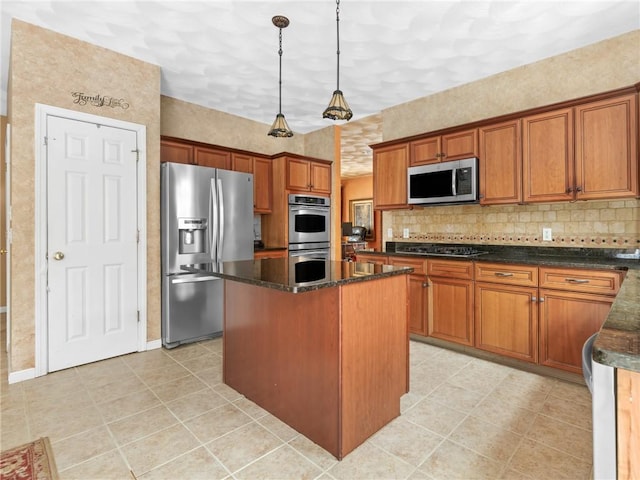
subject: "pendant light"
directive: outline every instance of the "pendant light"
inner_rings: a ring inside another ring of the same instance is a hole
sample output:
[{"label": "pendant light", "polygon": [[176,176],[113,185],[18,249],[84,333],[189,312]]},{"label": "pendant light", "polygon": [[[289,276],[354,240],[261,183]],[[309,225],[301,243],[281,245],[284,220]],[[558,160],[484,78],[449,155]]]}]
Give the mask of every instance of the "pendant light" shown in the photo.
[{"label": "pendant light", "polygon": [[333,120],[351,120],[353,113],[349,107],[339,87],[339,68],[340,64],[339,59],[340,54],[339,37],[339,18],[340,0],[336,0],[337,5],[336,10],[337,40],[337,87],[333,94],[329,105],[325,110],[323,114],[323,118],[329,118]]},{"label": "pendant light", "polygon": [[278,137],[292,137],[293,133],[289,127],[283,114],[281,106],[282,76],[282,29],[287,27],[289,24],[289,20],[286,16],[277,15],[272,18],[272,22],[279,30],[279,52],[278,50],[279,58],[279,110],[268,134],[269,136]]}]

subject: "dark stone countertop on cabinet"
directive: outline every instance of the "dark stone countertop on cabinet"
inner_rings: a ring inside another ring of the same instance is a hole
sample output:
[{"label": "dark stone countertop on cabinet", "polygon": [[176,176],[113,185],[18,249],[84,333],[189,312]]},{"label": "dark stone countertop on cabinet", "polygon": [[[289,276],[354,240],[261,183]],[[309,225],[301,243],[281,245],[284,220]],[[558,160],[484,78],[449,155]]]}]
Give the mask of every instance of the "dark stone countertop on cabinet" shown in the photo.
[{"label": "dark stone countertop on cabinet", "polygon": [[369,281],[392,276],[411,273],[412,268],[364,263],[319,260],[307,259],[303,268],[298,261],[301,257],[295,258],[279,258],[226,262],[220,264],[210,263],[182,265],[182,269],[190,272],[211,275],[221,278],[292,293],[297,293],[344,285],[349,283]]}]

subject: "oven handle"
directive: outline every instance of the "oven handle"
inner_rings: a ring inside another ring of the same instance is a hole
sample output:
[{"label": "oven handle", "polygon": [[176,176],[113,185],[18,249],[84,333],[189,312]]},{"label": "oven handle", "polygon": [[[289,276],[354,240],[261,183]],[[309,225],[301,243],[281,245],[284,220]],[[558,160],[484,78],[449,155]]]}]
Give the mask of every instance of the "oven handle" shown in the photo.
[{"label": "oven handle", "polygon": [[318,254],[328,258],[329,254],[329,252],[325,249],[321,249],[317,250],[301,250],[289,251],[289,257],[309,256],[318,255]]},{"label": "oven handle", "polygon": [[290,211],[294,211],[309,210],[314,211],[329,212],[331,207],[312,206],[290,205],[289,206]]}]

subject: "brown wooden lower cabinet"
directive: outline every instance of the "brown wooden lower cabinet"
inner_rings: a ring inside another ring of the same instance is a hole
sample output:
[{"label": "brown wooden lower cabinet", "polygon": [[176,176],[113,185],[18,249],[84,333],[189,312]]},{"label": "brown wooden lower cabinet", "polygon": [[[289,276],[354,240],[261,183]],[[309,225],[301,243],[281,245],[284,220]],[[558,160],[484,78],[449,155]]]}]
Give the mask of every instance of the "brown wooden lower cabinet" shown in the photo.
[{"label": "brown wooden lower cabinet", "polygon": [[578,374],[582,374],[582,347],[585,341],[594,333],[599,331],[608,314],[614,299],[606,296],[540,289],[540,353],[539,364],[564,370]]},{"label": "brown wooden lower cabinet", "polygon": [[[406,274],[324,288],[296,294],[265,287],[225,280],[225,309],[223,375],[224,382],[292,427],[315,443],[341,459],[390,421],[400,415],[400,397],[409,391],[408,377],[407,284]],[[286,266],[286,262],[274,262]]]},{"label": "brown wooden lower cabinet", "polygon": [[625,273],[615,270],[598,270],[496,263],[416,258],[359,253],[357,261],[411,266],[415,269],[410,278],[409,298],[410,304],[410,332],[480,349],[580,375],[582,374],[582,346],[589,336],[599,331],[609,312]]},{"label": "brown wooden lower cabinet", "polygon": [[536,300],[537,294],[537,288],[487,283],[476,283],[475,290],[475,346],[481,349],[533,363],[537,362],[538,352],[538,312]]},{"label": "brown wooden lower cabinet", "polygon": [[617,425],[617,471],[619,479],[640,479],[640,417],[639,413],[640,393],[640,372],[623,369],[616,369],[616,381],[617,389],[616,393]]},{"label": "brown wooden lower cabinet", "polygon": [[387,263],[391,265],[400,266],[405,266],[414,268],[414,272],[409,275],[409,331],[412,333],[427,336],[427,330],[428,294],[427,288],[426,265],[427,261],[423,259],[413,259],[405,257],[399,257],[389,256]]}]

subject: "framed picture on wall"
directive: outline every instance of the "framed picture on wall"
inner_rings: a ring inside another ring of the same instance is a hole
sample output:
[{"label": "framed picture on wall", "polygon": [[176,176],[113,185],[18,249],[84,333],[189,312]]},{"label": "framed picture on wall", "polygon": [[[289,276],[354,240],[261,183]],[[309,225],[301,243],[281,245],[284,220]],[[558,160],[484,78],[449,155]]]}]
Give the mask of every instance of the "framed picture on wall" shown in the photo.
[{"label": "framed picture on wall", "polygon": [[350,218],[353,226],[361,226],[366,228],[366,235],[365,240],[370,241],[375,240],[374,220],[373,199],[362,199],[358,200],[350,200],[350,212],[351,216]]}]

